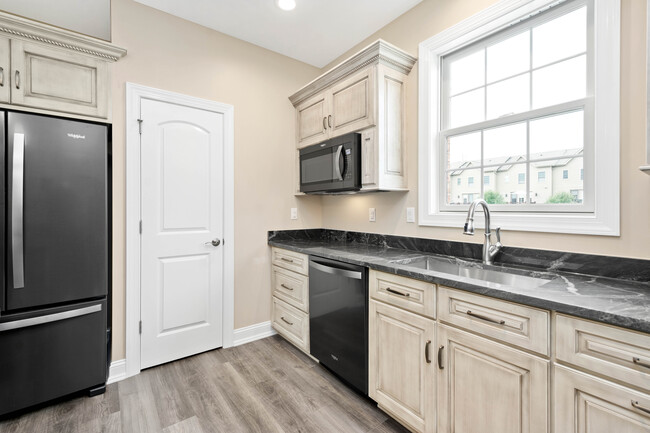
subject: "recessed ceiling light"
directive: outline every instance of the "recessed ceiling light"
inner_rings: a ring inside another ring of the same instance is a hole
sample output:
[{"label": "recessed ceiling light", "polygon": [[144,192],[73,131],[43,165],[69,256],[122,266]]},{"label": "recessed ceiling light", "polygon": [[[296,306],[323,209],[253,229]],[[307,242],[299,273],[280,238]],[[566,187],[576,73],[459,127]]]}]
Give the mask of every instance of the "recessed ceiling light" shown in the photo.
[{"label": "recessed ceiling light", "polygon": [[296,4],[295,0],[276,0],[276,5],[281,9],[286,11],[293,10],[296,6]]}]

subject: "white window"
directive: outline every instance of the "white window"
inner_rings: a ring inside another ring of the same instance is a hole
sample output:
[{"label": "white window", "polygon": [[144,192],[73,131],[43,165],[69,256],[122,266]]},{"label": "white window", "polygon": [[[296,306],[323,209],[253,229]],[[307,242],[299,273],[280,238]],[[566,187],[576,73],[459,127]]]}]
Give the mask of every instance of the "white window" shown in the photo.
[{"label": "white window", "polygon": [[[620,0],[503,0],[497,4],[420,44],[420,225],[462,226],[468,203],[456,197],[489,197],[494,221],[505,229],[608,235],[619,235],[619,82]],[[464,174],[486,178],[486,173],[494,173],[494,183],[468,187],[451,186],[460,167],[470,167]],[[582,170],[580,179],[569,183],[563,181],[568,166]],[[511,173],[518,180],[516,185],[509,182]],[[559,195],[575,199],[558,200]],[[530,181],[536,170],[537,182]]]}]

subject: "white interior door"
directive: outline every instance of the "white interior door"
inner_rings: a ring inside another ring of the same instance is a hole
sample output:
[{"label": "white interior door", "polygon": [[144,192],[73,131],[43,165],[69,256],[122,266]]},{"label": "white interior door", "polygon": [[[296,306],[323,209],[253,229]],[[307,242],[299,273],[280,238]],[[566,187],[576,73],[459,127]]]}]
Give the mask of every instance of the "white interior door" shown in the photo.
[{"label": "white interior door", "polygon": [[223,249],[220,244],[223,234],[223,133],[224,123],[222,114],[165,102],[143,99],[141,103],[142,132],[141,137],[141,201],[142,205],[141,262],[141,368],[146,368],[222,346],[222,319]]}]

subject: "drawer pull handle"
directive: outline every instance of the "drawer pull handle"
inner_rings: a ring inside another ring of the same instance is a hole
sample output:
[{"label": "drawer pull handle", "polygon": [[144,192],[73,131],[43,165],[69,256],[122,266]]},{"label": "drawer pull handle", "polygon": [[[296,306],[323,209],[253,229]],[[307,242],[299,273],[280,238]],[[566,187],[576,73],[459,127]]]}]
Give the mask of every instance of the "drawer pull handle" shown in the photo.
[{"label": "drawer pull handle", "polygon": [[438,366],[440,370],[443,370],[444,368],[442,360],[443,356],[444,345],[441,345],[438,350],[437,360],[438,362]]},{"label": "drawer pull handle", "polygon": [[401,296],[406,297],[410,297],[410,294],[408,293],[401,292],[393,289],[389,287],[388,286],[385,290],[388,292]]},{"label": "drawer pull handle", "polygon": [[431,361],[429,351],[431,343],[431,340],[427,340],[426,344],[425,345],[425,359],[427,364],[431,363]]},{"label": "drawer pull handle", "polygon": [[294,289],[294,288],[287,286],[284,284],[280,284],[280,286],[288,290],[293,291]]},{"label": "drawer pull handle", "polygon": [[644,412],[650,414],[650,409],[642,406],[636,401],[632,400],[631,403],[632,407],[634,407],[634,408]]},{"label": "drawer pull handle", "polygon": [[294,263],[294,260],[283,257],[282,256],[281,260],[286,262],[293,263]]},{"label": "drawer pull handle", "polygon": [[288,325],[293,326],[294,323],[290,322],[286,319],[285,318],[283,315],[281,318],[282,322],[283,321],[288,324]]},{"label": "drawer pull handle", "polygon": [[637,357],[633,357],[633,363],[640,366],[647,368],[650,368],[650,364],[646,363],[641,361],[641,359]]},{"label": "drawer pull handle", "polygon": [[501,325],[504,325],[506,322],[503,320],[499,320],[488,317],[480,314],[474,313],[470,310],[467,310],[466,313],[468,315],[482,320]]}]

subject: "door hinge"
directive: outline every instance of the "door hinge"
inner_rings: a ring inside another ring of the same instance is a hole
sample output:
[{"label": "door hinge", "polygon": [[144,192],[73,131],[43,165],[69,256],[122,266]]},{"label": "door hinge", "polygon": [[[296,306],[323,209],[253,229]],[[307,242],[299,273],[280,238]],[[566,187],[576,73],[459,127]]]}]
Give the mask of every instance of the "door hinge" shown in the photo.
[{"label": "door hinge", "polygon": [[142,321],[139,321],[139,334],[142,334]]},{"label": "door hinge", "polygon": [[139,233],[142,234],[142,220],[140,220],[139,223]]},{"label": "door hinge", "polygon": [[137,119],[139,128],[139,133],[141,136],[142,132],[142,125],[143,119]]}]

